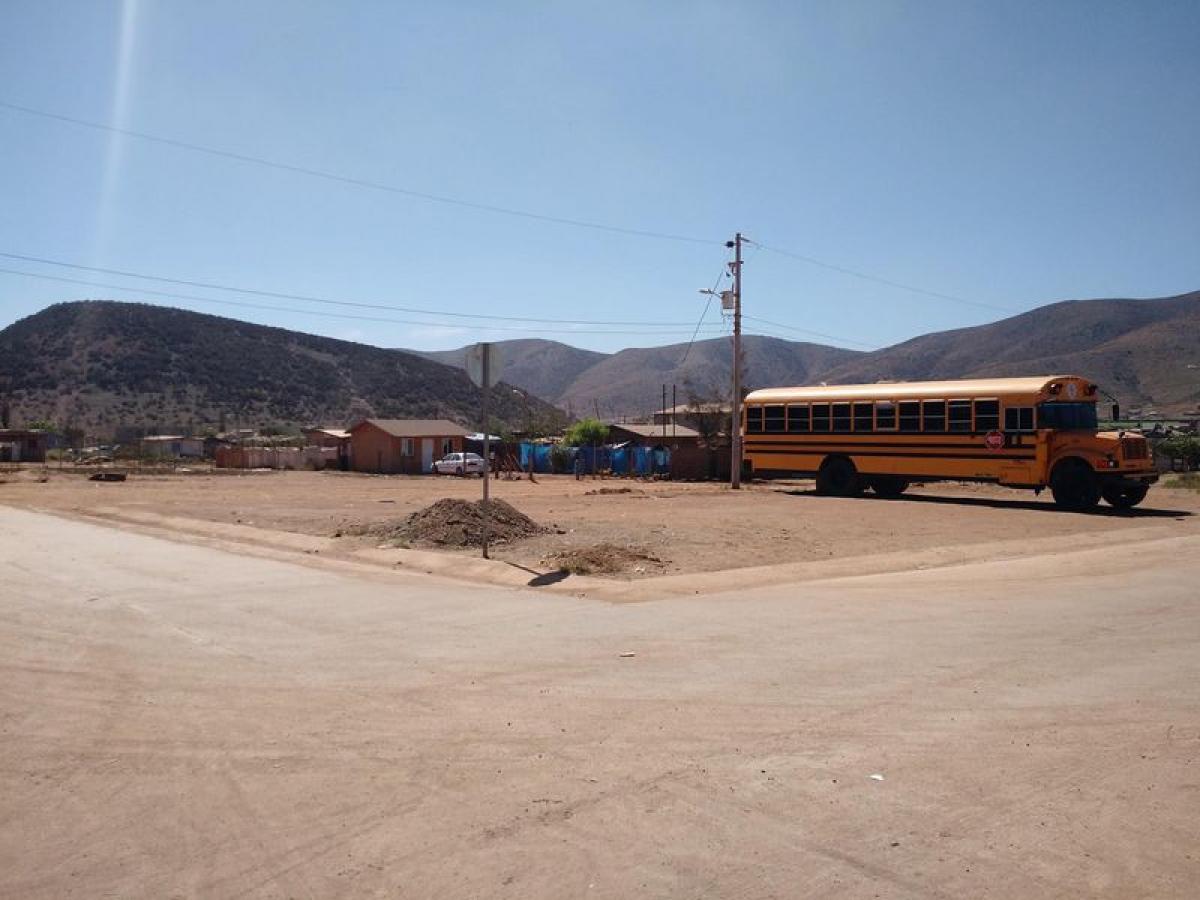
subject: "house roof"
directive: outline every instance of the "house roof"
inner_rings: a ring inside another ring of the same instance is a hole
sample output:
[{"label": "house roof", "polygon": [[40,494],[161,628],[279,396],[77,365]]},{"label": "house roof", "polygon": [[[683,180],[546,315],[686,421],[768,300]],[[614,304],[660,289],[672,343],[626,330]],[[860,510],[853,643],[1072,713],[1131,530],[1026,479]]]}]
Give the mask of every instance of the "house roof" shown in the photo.
[{"label": "house roof", "polygon": [[680,425],[667,425],[665,438],[663,425],[611,423],[609,427],[642,437],[669,440],[673,438],[694,438],[699,437],[699,432],[692,428]]},{"label": "house roof", "polygon": [[344,439],[349,437],[349,432],[342,429],[317,427],[315,428],[306,429],[305,434],[322,434],[339,439]]},{"label": "house roof", "polygon": [[468,433],[466,429],[456,423],[442,419],[378,419],[370,418],[356,423],[350,429],[351,433],[369,424],[395,437],[437,437],[454,436],[465,437]]},{"label": "house roof", "polygon": [[188,438],[182,435],[148,435],[142,438],[143,441],[163,442],[187,440]]}]

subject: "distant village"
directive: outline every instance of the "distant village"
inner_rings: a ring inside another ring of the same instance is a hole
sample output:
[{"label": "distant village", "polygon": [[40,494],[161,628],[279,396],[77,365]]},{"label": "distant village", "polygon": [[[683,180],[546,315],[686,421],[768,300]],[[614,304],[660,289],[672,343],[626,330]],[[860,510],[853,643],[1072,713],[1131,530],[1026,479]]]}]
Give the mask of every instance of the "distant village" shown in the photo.
[{"label": "distant village", "polygon": [[[483,453],[485,436],[446,419],[403,419],[363,418],[346,427],[315,425],[290,433],[275,428],[231,430],[200,435],[171,433],[131,436],[118,443],[90,445],[43,422],[24,428],[0,428],[0,462],[51,462],[98,465],[128,461],[182,465],[201,462],[219,469],[328,469],[377,474],[434,474],[436,462],[453,453]],[[542,473],[579,471],[692,479],[728,478],[730,462],[729,406],[711,403],[691,404],[664,409],[637,422],[586,419],[553,435],[530,434],[517,430],[488,436],[492,466],[498,472]]]}]

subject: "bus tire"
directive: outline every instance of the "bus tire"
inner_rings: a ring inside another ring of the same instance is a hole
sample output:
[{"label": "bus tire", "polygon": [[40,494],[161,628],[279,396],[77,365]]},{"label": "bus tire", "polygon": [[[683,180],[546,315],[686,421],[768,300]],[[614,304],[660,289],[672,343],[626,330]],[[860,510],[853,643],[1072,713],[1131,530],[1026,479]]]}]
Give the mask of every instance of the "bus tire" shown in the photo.
[{"label": "bus tire", "polygon": [[864,488],[864,483],[852,461],[844,457],[828,457],[822,465],[816,479],[818,493],[842,497],[851,497],[860,495]]},{"label": "bus tire", "polygon": [[869,486],[878,497],[891,499],[898,498],[906,491],[909,486],[910,482],[906,479],[895,476],[876,476],[868,479]]},{"label": "bus tire", "polygon": [[1117,509],[1130,509],[1144,500],[1149,490],[1148,486],[1120,487],[1114,485],[1103,487],[1102,492],[1103,499],[1111,506]]},{"label": "bus tire", "polygon": [[1065,459],[1056,466],[1051,474],[1050,485],[1055,502],[1060,508],[1073,511],[1089,511],[1097,506],[1101,497],[1101,486],[1095,473],[1085,461],[1077,458]]}]

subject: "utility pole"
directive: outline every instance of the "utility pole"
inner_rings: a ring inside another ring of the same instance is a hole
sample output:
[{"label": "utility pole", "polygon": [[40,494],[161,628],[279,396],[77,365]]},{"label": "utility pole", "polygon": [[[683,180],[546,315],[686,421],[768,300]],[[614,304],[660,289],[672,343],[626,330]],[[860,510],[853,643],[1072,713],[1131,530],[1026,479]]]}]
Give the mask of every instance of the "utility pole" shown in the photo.
[{"label": "utility pole", "polygon": [[741,416],[742,365],[741,346],[742,257],[742,249],[743,237],[739,231],[732,242],[727,242],[726,246],[735,249],[735,260],[730,265],[733,276],[734,309],[733,326],[733,361],[731,419],[731,488],[737,491],[741,487],[742,445],[740,428]]},{"label": "utility pole", "polygon": [[482,544],[482,558],[489,558],[490,518],[490,466],[489,405],[490,382],[491,344],[485,342],[482,358],[481,416],[483,425],[483,466],[482,473],[483,517],[481,542]]}]

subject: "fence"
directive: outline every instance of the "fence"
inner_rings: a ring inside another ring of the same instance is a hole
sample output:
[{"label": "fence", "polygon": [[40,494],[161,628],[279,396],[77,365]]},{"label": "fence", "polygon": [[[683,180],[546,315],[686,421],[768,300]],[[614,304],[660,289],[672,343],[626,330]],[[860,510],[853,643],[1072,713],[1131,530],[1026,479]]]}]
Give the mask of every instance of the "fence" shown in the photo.
[{"label": "fence", "polygon": [[337,465],[337,448],[307,447],[303,448],[287,447],[274,448],[268,447],[218,447],[215,453],[215,465],[219,468],[254,469],[319,469]]}]

